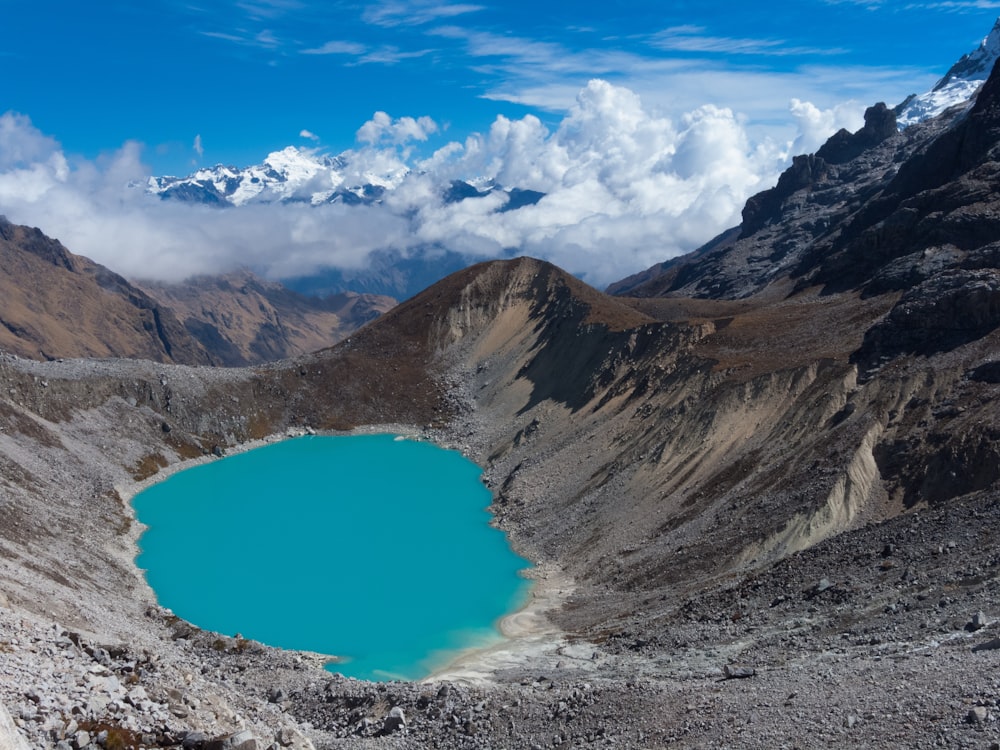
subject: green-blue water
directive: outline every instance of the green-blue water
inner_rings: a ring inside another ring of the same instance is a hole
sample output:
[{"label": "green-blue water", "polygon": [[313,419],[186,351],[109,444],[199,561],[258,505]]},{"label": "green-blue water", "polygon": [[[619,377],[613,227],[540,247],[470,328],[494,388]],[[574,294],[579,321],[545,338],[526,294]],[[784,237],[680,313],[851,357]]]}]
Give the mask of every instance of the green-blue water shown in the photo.
[{"label": "green-blue water", "polygon": [[490,494],[480,481],[481,470],[458,453],[388,435],[301,437],[184,470],[138,494],[133,501],[138,519],[150,528],[141,536],[138,561],[161,605],[203,629],[242,636],[275,646],[336,655],[346,660],[331,667],[345,675],[367,679],[418,679],[443,666],[464,649],[483,646],[497,639],[496,621],[523,605],[531,584],[518,573],[530,564],[512,552],[504,534],[488,525]]}]

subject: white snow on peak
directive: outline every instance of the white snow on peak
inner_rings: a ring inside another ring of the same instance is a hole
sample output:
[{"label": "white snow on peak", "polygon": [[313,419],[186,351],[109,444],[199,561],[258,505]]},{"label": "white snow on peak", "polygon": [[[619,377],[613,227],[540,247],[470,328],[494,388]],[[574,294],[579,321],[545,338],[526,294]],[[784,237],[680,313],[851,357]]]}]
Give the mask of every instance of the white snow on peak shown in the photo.
[{"label": "white snow on peak", "polygon": [[1000,18],[998,18],[991,31],[976,49],[962,57],[930,91],[910,97],[897,108],[897,123],[900,129],[937,115],[949,108],[965,103],[971,106],[975,95],[980,87],[986,80],[1000,55]]},{"label": "white snow on peak", "polygon": [[310,149],[301,150],[293,145],[268,154],[261,164],[241,169],[219,165],[211,168],[203,168],[186,177],[152,177],[147,186],[147,192],[168,196],[181,192],[190,201],[200,195],[207,201],[224,201],[237,206],[253,203],[307,202],[316,205],[336,200],[337,192],[348,191],[367,201],[366,186],[392,190],[399,186],[410,170],[398,160],[368,155],[364,158],[350,151],[333,158]]}]

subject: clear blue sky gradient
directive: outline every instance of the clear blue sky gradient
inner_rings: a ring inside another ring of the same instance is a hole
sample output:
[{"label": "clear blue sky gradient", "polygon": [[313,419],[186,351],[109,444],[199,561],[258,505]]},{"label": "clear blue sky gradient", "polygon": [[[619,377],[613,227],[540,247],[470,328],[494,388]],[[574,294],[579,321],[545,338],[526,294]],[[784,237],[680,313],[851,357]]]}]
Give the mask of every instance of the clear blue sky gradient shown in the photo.
[{"label": "clear blue sky gradient", "polygon": [[379,109],[395,117],[429,115],[442,128],[423,148],[428,150],[488,128],[498,113],[514,119],[532,111],[548,123],[557,123],[576,92],[595,76],[637,91],[648,108],[673,116],[706,103],[733,108],[754,128],[780,128],[791,96],[828,108],[847,100],[896,103],[909,93],[924,90],[989,32],[1000,11],[1000,2],[891,3],[878,1],[778,0],[765,5],[745,2],[627,0],[620,2],[459,0],[452,3],[403,0],[364,3],[299,0],[168,0],[77,2],[0,0],[5,29],[0,42],[0,110],[26,114],[38,129],[60,141],[68,154],[92,159],[131,140],[144,144],[143,159],[157,173],[187,173],[196,165],[259,163],[268,152],[289,145],[315,145],[299,133],[305,129],[319,137],[319,145],[333,153],[355,146],[355,131]]}]

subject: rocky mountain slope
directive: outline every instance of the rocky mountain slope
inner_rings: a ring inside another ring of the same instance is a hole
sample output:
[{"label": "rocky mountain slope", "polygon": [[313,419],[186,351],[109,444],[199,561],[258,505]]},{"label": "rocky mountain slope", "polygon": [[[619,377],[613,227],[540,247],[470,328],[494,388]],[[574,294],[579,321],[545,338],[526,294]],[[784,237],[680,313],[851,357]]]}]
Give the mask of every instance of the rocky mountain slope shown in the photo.
[{"label": "rocky mountain slope", "polygon": [[204,346],[224,366],[239,366],[281,359],[306,353],[332,345],[393,307],[397,300],[383,295],[344,292],[320,298],[299,294],[278,283],[266,281],[247,271],[218,276],[195,277],[179,284],[139,282],[139,286],[151,297],[173,312],[192,336]]},{"label": "rocky mountain slope", "polygon": [[0,348],[7,352],[36,359],[83,357],[125,357],[172,363],[236,366],[272,361],[313,351],[335,343],[393,306],[396,300],[382,295],[345,293],[320,298],[302,295],[245,271],[221,277],[201,277],[178,284],[132,283],[87,258],[75,255],[37,229],[14,225],[0,218]]},{"label": "rocky mountain slope", "polygon": [[130,356],[164,362],[178,361],[193,364],[211,364],[214,359],[180,324],[172,312],[123,278],[86,258],[72,254],[57,241],[46,237],[40,230],[13,225],[0,216],[0,347],[9,352],[33,358]]},{"label": "rocky mountain slope", "polygon": [[[989,747],[996,742],[1000,605],[1000,390],[996,192],[1000,127],[1000,74],[995,69],[973,107],[898,131],[891,109],[872,106],[861,132],[833,137],[817,154],[797,159],[775,188],[748,201],[742,225],[689,257],[616,287],[631,297],[602,294],[546,263],[529,259],[481,264],[458,272],[390,311],[333,348],[265,367],[227,370],[120,361],[35,362],[6,358],[0,364],[0,593],[0,691],[12,718],[7,734],[41,746],[87,746],[92,737],[143,747],[676,747]],[[339,678],[319,670],[314,656],[279,652],[223,634],[203,633],[160,609],[133,563],[136,529],[127,502],[138,481],[264,439],[312,430],[388,429],[460,448],[483,466],[497,520],[518,550],[537,563],[535,600],[507,622],[508,642],[466,658],[429,683],[373,685]]]}]

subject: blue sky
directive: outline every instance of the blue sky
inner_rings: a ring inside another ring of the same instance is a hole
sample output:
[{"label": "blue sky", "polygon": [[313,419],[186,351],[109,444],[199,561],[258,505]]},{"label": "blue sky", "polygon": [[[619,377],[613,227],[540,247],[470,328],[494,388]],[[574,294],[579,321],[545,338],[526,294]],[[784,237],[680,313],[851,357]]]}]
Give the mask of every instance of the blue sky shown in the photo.
[{"label": "blue sky", "polygon": [[0,108],[27,115],[38,129],[58,139],[69,153],[91,157],[131,140],[144,144],[143,158],[156,172],[185,173],[193,163],[257,164],[268,151],[299,142],[304,128],[334,152],[354,146],[355,131],[378,110],[399,116],[429,116],[442,128],[428,147],[487,128],[498,113],[515,119],[530,111],[553,124],[589,79],[599,77],[637,92],[648,107],[676,114],[710,102],[744,114],[752,128],[791,128],[786,110],[793,96],[825,108],[853,99],[865,104],[886,98],[891,105],[910,92],[923,89],[987,34],[1000,11],[1000,3],[799,0],[761,4],[719,1],[527,2],[390,0],[364,3],[293,0],[147,0],[142,3],[107,0],[95,3],[0,0],[6,31],[0,46],[4,75]]},{"label": "blue sky", "polygon": [[[106,0],[94,3],[0,0],[5,33],[0,41],[0,215],[37,227],[128,277],[173,279],[246,267],[280,280],[333,268],[363,268],[373,252],[386,249],[412,254],[444,247],[474,260],[528,254],[547,259],[599,286],[695,248],[738,222],[746,198],[773,185],[793,154],[813,151],[838,128],[860,128],[865,107],[880,100],[894,106],[910,93],[922,93],[989,33],[1000,11],[1000,2],[951,0],[901,3],[878,0],[776,0],[766,5],[718,0],[587,2],[384,0],[364,3],[302,0]],[[345,152],[355,175],[406,174],[404,181],[378,207],[248,205],[226,212],[157,200],[139,188],[150,174],[184,174],[219,163],[243,168],[288,145],[312,154]],[[442,186],[454,179],[482,178],[546,194],[538,204],[505,213],[489,200],[444,204]]]}]

